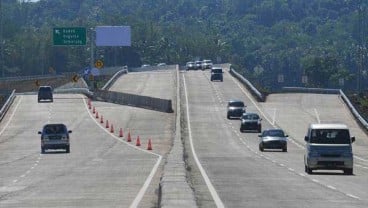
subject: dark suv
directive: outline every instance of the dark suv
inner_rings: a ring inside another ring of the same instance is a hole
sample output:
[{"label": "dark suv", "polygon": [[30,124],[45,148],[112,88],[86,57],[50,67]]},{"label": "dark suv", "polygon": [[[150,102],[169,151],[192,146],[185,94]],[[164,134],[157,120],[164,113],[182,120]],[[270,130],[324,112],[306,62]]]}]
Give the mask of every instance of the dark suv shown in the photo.
[{"label": "dark suv", "polygon": [[245,111],[246,106],[245,106],[243,101],[237,100],[231,100],[228,102],[227,109],[227,118],[229,119],[234,117],[236,118],[240,118]]},{"label": "dark suv", "polygon": [[223,72],[222,68],[215,67],[211,69],[211,81],[218,80],[222,82],[223,80]]},{"label": "dark suv", "polygon": [[258,114],[254,113],[244,113],[241,118],[241,123],[240,130],[241,132],[250,130],[254,130],[260,133],[262,130],[261,119]]},{"label": "dark suv", "polygon": [[40,86],[38,92],[38,102],[45,101],[45,100],[51,102],[53,102],[53,90],[51,86]]},{"label": "dark suv", "polygon": [[73,132],[71,130],[67,130],[67,127],[63,124],[45,124],[41,132],[40,130],[37,134],[41,134],[41,152],[44,153],[48,149],[65,149],[67,154],[68,153],[70,152],[70,147],[69,134]]}]

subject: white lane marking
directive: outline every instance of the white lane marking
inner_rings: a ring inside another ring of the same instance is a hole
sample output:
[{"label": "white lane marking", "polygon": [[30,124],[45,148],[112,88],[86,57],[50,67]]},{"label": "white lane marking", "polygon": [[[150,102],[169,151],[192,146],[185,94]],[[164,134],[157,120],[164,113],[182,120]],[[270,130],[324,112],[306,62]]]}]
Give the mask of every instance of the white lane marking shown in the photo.
[{"label": "white lane marking", "polygon": [[317,120],[318,123],[321,123],[320,119],[319,114],[316,108],[314,108],[314,110]]},{"label": "white lane marking", "polygon": [[118,137],[112,133],[110,133],[109,129],[104,128],[104,126],[100,125],[99,121],[95,119],[94,115],[89,111],[88,105],[85,100],[84,98],[83,100],[84,104],[86,109],[87,109],[89,115],[92,119],[97,125],[97,126],[103,130],[109,135],[122,143],[123,143],[137,150],[153,155],[157,156],[158,158],[156,163],[152,169],[149,175],[146,179],[142,187],[139,191],[132,203],[129,207],[132,208],[138,207],[138,206],[141,201],[151,182],[158,169],[160,162],[161,164],[162,157],[161,155],[154,153],[144,149],[142,149],[127,142]]},{"label": "white lane marking", "polygon": [[212,184],[209,178],[201,164],[199,160],[195,151],[193,143],[191,127],[190,116],[189,112],[190,110],[190,106],[189,106],[187,90],[185,77],[183,74],[183,79],[185,96],[187,109],[186,111],[187,117],[187,121],[189,136],[190,144],[193,156],[200,171],[202,176],[204,179],[207,186],[216,205],[216,206],[221,208],[225,207],[218,194],[216,190]]},{"label": "white lane marking", "polygon": [[360,157],[358,156],[354,156],[354,158],[355,158],[362,161],[367,162],[368,162],[368,160]]},{"label": "white lane marking", "polygon": [[354,195],[350,194],[345,194],[348,196],[352,198],[360,200],[360,198]]},{"label": "white lane marking", "polygon": [[276,125],[275,124],[276,118],[276,113],[277,109],[275,108],[274,110],[272,122],[272,126]]},{"label": "white lane marking", "polygon": [[316,183],[321,183],[316,179],[312,179],[312,181]]},{"label": "white lane marking", "polygon": [[333,186],[329,185],[327,187],[334,190],[337,190],[337,188]]}]

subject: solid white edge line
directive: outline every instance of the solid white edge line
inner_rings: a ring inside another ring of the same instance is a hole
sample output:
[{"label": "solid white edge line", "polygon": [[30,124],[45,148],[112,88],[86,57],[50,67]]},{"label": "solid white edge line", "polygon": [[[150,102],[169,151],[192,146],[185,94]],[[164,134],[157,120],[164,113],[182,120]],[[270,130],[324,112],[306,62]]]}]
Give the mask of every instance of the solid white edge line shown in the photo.
[{"label": "solid white edge line", "polygon": [[143,198],[145,193],[149,186],[153,178],[157,171],[162,159],[162,156],[158,154],[137,147],[125,141],[113,134],[109,132],[109,130],[101,126],[94,117],[89,110],[86,102],[84,98],[83,100],[86,108],[89,115],[92,119],[97,125],[99,127],[102,129],[112,137],[121,142],[137,150],[153,155],[157,156],[158,158],[156,163],[152,169],[149,175],[146,179],[142,187],[129,207],[134,208],[138,207],[139,204]]},{"label": "solid white edge line", "polygon": [[183,79],[185,95],[187,109],[186,109],[189,137],[190,144],[193,156],[200,171],[202,176],[203,177],[208,188],[215,203],[217,207],[223,208],[225,207],[218,194],[216,190],[212,184],[209,178],[201,164],[198,158],[194,148],[192,136],[191,127],[190,121],[188,96],[187,91],[186,82],[184,74],[183,75]]},{"label": "solid white edge line", "polygon": [[318,123],[321,123],[319,116],[319,114],[316,108],[314,108],[314,110],[316,117]]}]

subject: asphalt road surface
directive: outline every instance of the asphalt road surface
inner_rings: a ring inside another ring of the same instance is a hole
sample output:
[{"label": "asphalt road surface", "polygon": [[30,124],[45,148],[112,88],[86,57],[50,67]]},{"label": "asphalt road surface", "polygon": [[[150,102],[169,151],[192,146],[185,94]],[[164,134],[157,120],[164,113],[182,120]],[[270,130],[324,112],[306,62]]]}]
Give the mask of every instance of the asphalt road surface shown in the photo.
[{"label": "asphalt road surface", "polygon": [[[280,94],[270,95],[265,103],[257,103],[245,88],[226,71],[224,75],[224,82],[210,82],[210,74],[208,70],[180,72],[182,116],[182,135],[185,143],[188,179],[194,191],[199,207],[323,207],[368,207],[368,161],[367,136],[360,128],[339,96],[335,95],[301,94]],[[166,155],[171,147],[175,126],[175,115],[171,114],[108,103],[92,101],[90,110],[87,98],[81,95],[65,94],[55,94],[54,103],[37,103],[37,95],[19,95],[0,124],[0,207],[157,207],[159,199],[158,190]],[[304,149],[304,136],[309,123],[342,122],[348,125],[356,139],[354,146],[354,175],[345,175],[340,171],[317,171],[311,175],[305,174],[303,161]],[[261,114],[263,129],[281,126],[289,135],[288,152],[274,151],[258,151],[259,138],[256,132],[240,132],[240,121],[235,119],[229,120],[225,117],[227,101],[234,98],[243,100],[247,106],[247,111]],[[112,86],[110,90],[138,94],[172,100],[175,107],[176,87],[176,70],[159,71],[131,73],[123,76]],[[72,132],[71,137],[71,151],[68,155],[63,151],[50,151],[45,154],[40,153],[40,137],[37,133],[45,123],[65,123]],[[149,138],[152,142],[153,151],[146,151]],[[139,135],[142,146],[134,146]],[[127,136],[130,131],[132,142],[127,142]],[[123,131],[123,137],[119,137],[120,127]],[[110,132],[113,124],[114,131]],[[96,113],[92,112],[94,106]]]},{"label": "asphalt road surface", "polygon": [[[54,103],[37,103],[37,95],[18,95],[4,119],[0,124],[0,207],[158,207],[158,189],[164,163],[163,156],[169,151],[174,132],[174,114],[165,113],[108,103],[92,101],[89,110],[88,99],[82,95],[64,94],[54,94]],[[142,75],[138,73],[132,73],[119,79],[111,89],[124,92],[124,89],[119,87],[121,83],[128,83],[133,88],[129,92],[171,99],[175,99],[175,70],[170,70],[150,75],[148,82],[141,82]],[[68,155],[65,151],[52,150],[45,154],[41,154],[40,143],[40,137],[37,133],[45,123],[60,123],[66,124],[69,129],[73,131],[71,135],[71,151]],[[148,139],[152,140],[153,151],[147,151]],[[137,147],[135,142],[139,135],[141,146]],[[128,132],[131,136],[132,142],[127,142]],[[119,137],[120,127],[124,137]],[[108,120],[109,128],[105,127]],[[111,125],[114,131],[111,133]]]},{"label": "asphalt road surface", "polygon": [[[309,207],[368,207],[367,177],[368,173],[367,137],[360,129],[342,101],[337,95],[289,94],[271,95],[265,103],[257,103],[243,86],[226,71],[223,82],[210,82],[210,71],[188,71],[181,74],[182,96],[188,102],[183,104],[186,125],[184,130],[189,167],[190,180],[198,200],[199,207]],[[312,175],[307,175],[304,171],[303,157],[304,153],[304,137],[309,123],[320,122],[336,122],[338,121],[348,124],[358,141],[354,145],[355,158],[354,175],[343,175],[342,171],[317,171]],[[240,133],[240,120],[227,120],[226,115],[226,106],[229,99],[241,99],[247,104],[247,112],[257,112],[262,118],[262,128],[282,127],[289,135],[288,152],[274,151],[259,152],[258,147],[259,142],[258,133],[254,132]]]}]

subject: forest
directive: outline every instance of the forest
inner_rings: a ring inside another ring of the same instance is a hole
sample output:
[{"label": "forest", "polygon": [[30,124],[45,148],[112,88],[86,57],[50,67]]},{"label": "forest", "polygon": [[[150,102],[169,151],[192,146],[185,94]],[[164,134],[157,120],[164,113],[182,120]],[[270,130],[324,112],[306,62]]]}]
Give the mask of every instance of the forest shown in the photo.
[{"label": "forest", "polygon": [[[132,47],[95,47],[93,53],[95,59],[103,59],[105,67],[126,65],[136,67],[142,64],[156,64],[161,62],[184,65],[188,61],[203,59],[211,59],[216,63],[231,63],[236,70],[244,75],[264,91],[274,91],[284,86],[298,86],[332,88],[340,88],[354,92],[360,92],[367,88],[368,73],[366,67],[368,63],[367,35],[368,29],[367,12],[368,0],[362,0],[106,0],[102,1],[92,0],[41,0],[37,2],[28,2],[24,0],[1,0],[0,23],[0,44],[1,48],[0,63],[2,77],[13,76],[24,76],[54,73],[79,72],[90,64],[91,45],[90,41],[94,33],[93,28],[97,26],[130,26],[132,30]],[[56,27],[87,27],[87,44],[83,46],[53,46],[52,29]]]}]

